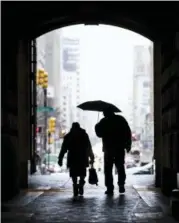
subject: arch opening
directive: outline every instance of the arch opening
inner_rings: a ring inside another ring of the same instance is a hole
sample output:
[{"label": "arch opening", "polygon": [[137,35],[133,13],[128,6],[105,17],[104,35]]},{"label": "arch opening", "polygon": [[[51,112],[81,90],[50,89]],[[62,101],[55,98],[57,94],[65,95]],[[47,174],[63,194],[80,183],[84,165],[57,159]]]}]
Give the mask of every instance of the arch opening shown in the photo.
[{"label": "arch opening", "polygon": [[41,26],[37,27],[34,32],[33,37],[34,38],[38,38],[41,36],[46,34],[47,33],[54,31],[58,29],[62,29],[68,27],[77,26],[81,24],[83,24],[86,26],[92,25],[94,26],[98,26],[102,25],[111,26],[124,29],[128,31],[136,33],[152,41],[156,38],[150,31],[144,28],[138,28],[138,26],[141,27],[134,22],[134,24],[119,22],[115,22],[111,19],[99,19],[95,18],[88,20],[90,19],[75,19],[73,18],[69,19],[65,17],[63,22],[57,20],[50,22],[52,23],[47,22]]},{"label": "arch opening", "polygon": [[[84,73],[88,71],[88,76],[90,72],[95,72],[88,68],[96,66],[92,63],[85,68],[86,64],[87,64],[84,59],[85,56],[85,49],[91,40],[92,46],[94,43],[97,37],[96,46],[100,52],[104,46],[104,40],[105,38],[106,44],[106,52],[109,51],[116,65],[118,63],[117,60],[122,60],[127,57],[129,57],[125,51],[125,47],[128,46],[127,50],[130,58],[124,63],[123,72],[125,68],[130,67],[132,68],[125,72],[131,73],[130,78],[136,79],[130,82],[134,82],[130,87],[133,88],[133,92],[131,92],[131,97],[126,100],[129,99],[128,103],[132,103],[131,109],[135,109],[136,104],[142,103],[138,97],[139,97],[140,92],[136,92],[137,86],[139,86],[141,92],[141,87],[150,87],[150,90],[146,91],[149,93],[144,92],[144,94],[148,94],[144,100],[148,100],[150,104],[149,108],[145,111],[145,109],[139,106],[139,111],[145,113],[146,111],[146,114],[143,121],[143,125],[145,125],[145,130],[137,127],[138,124],[134,123],[130,124],[135,126],[132,127],[132,131],[135,137],[140,137],[143,131],[147,132],[149,127],[152,134],[153,130],[153,94],[152,90],[153,86],[152,81],[153,83],[153,43],[149,40],[138,34],[128,30],[121,28],[100,24],[98,26],[90,25],[86,26],[82,24],[78,25],[70,26],[63,28],[59,29],[48,33],[37,38],[37,69],[43,68],[49,73],[47,74],[54,73],[52,67],[56,67],[55,69],[59,71],[58,79],[56,76],[56,81],[51,77],[49,77],[53,83],[55,89],[52,90],[51,85],[50,87],[49,94],[56,94],[54,97],[54,102],[50,101],[48,102],[53,104],[57,103],[60,105],[54,107],[64,107],[64,103],[67,98],[70,95],[66,93],[64,94],[66,88],[69,88],[69,86],[64,87],[63,84],[59,88],[58,83],[59,81],[64,82],[63,78],[67,78],[61,73],[66,73],[66,76],[69,76],[69,80],[65,80],[68,82],[74,78],[72,77],[78,74],[79,75],[78,79],[82,78],[81,77],[80,73]],[[86,100],[98,100],[94,96],[83,98],[83,101],[74,102],[77,104],[72,106],[71,111],[75,111],[75,113],[80,113],[74,118],[69,114],[65,117],[72,120],[65,121],[69,123],[65,123],[66,126],[63,126],[65,132],[69,131],[72,121],[82,121],[82,119],[78,120],[78,115],[83,117],[84,122],[84,111],[80,112],[74,107],[82,102]],[[83,55],[78,55],[80,62],[78,60],[73,63],[82,63],[77,65],[78,68],[67,67],[71,65],[69,65],[65,68],[63,63],[65,59],[64,58],[66,54],[70,54],[70,47],[83,53],[78,53]],[[152,148],[152,152],[150,151],[151,154],[146,154],[146,150],[144,148],[142,153],[139,148],[142,147],[140,140],[133,141],[133,147],[138,147],[137,149],[134,148],[132,152],[133,160],[139,161],[140,158],[136,155],[136,151],[140,151],[141,157],[143,156],[143,162],[141,162],[141,166],[150,162],[148,161],[144,161],[148,155],[151,162],[152,160],[153,152],[153,148]],[[120,55],[119,59],[113,54],[115,50],[114,44],[110,45],[113,41],[118,42],[124,42],[117,46],[120,51],[121,47],[125,55],[124,58]],[[140,74],[135,74],[140,67],[141,66],[146,66],[141,63],[147,63],[146,67],[148,68],[147,75],[143,79],[139,80],[137,76],[142,76],[142,72],[139,71]],[[88,130],[90,129],[90,135],[92,132],[92,125],[95,125],[95,121],[97,121],[94,114],[90,114],[94,122],[88,120],[88,124],[90,123],[90,127],[88,125]],[[100,53],[96,51],[97,55],[96,59],[102,67],[105,63],[105,61],[99,62],[102,59],[99,59],[101,55]],[[94,58],[92,59],[92,51],[96,52],[93,45],[90,53],[90,57],[85,58],[87,62],[91,60],[94,62]],[[96,146],[96,142],[100,142],[95,136],[93,130],[93,137],[92,141],[94,141],[93,145]],[[134,122],[139,114],[132,111],[132,118]],[[43,106],[44,100],[43,95],[43,91],[41,91],[41,102]],[[152,144],[150,147],[153,147],[153,136],[151,134],[150,139]],[[64,89],[58,93],[52,93],[52,91],[57,92],[60,88]],[[63,113],[67,112],[67,108],[62,108]],[[140,59],[143,54],[145,58],[142,62]],[[104,93],[104,89],[100,96],[103,97]],[[105,100],[109,101],[113,98],[111,97]],[[151,117],[152,116],[150,120],[148,119],[149,113]],[[83,41],[83,47],[79,44]],[[89,48],[86,52],[86,54],[89,54]],[[106,99],[98,96],[98,99]],[[109,39],[107,42],[108,37],[112,41],[110,43]],[[71,74],[74,72],[69,69],[75,70],[73,75]],[[134,94],[136,102],[134,104]],[[85,128],[85,123],[81,125]],[[52,55],[55,52],[56,57]],[[69,89],[73,92],[75,89]],[[102,41],[103,45],[99,46]],[[97,82],[97,80],[95,79],[92,81]],[[84,30],[88,30],[86,34]],[[125,77],[121,76],[121,80]],[[65,120],[61,120],[58,122],[62,122]],[[39,93],[41,88],[38,88]],[[60,95],[61,98],[59,99],[58,95]],[[128,122],[130,117],[127,117]],[[106,57],[106,64],[108,59]],[[65,105],[70,103],[68,101]],[[104,67],[103,72],[106,70]],[[137,58],[131,58],[135,56]],[[57,62],[57,58],[60,60]],[[97,66],[99,70],[100,66]],[[145,145],[146,148],[149,145]],[[122,47],[123,43],[125,46]],[[97,73],[95,70],[96,75],[97,77]],[[74,48],[76,44],[76,49]],[[117,81],[121,82],[119,79]],[[77,96],[77,91],[75,93]],[[41,120],[40,122],[36,124],[40,124]],[[61,141],[59,145],[63,142]],[[48,160],[48,155],[46,157]],[[137,59],[138,61],[138,66],[137,63]],[[69,83],[65,84],[70,85]],[[113,101],[114,103],[117,101]],[[36,126],[39,128],[40,126]],[[145,138],[144,133],[143,136]],[[142,141],[146,141],[145,139]],[[109,65],[108,70],[109,72]],[[113,87],[114,89],[114,82]],[[105,55],[105,49],[104,52]],[[94,57],[95,52],[93,56]],[[117,75],[120,76],[120,74]]]}]

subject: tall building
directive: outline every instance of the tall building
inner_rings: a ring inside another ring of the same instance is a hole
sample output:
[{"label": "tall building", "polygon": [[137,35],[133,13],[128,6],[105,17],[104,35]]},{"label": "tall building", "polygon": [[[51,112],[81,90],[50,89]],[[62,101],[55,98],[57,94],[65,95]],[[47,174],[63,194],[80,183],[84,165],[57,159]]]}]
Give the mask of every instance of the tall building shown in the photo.
[{"label": "tall building", "polygon": [[153,146],[153,123],[152,119],[153,115],[153,90],[152,86],[153,76],[153,64],[152,45],[148,46],[144,46],[134,46],[134,65],[133,88],[133,125],[134,131],[140,138],[140,143],[141,145],[140,150],[141,152],[140,161],[142,165],[152,162],[154,144]]},{"label": "tall building", "polygon": [[153,46],[151,46],[153,45],[149,46],[150,60],[149,65],[150,81],[150,108],[151,118],[153,122],[154,114],[154,103],[153,105],[154,101],[153,99],[154,97],[154,93],[153,86],[154,88],[153,83],[154,83],[153,80],[154,82],[153,77],[153,68],[154,70],[153,65]]},{"label": "tall building", "polygon": [[133,132],[134,127],[133,126],[133,99],[134,98],[130,97],[128,99],[128,113],[125,115],[128,117],[126,117],[130,127]]},{"label": "tall building", "polygon": [[46,55],[45,62],[45,69],[48,73],[49,83],[48,89],[49,105],[53,107],[54,108],[59,108],[60,106],[60,30],[56,30],[46,34],[46,42],[45,51]]},{"label": "tall building", "polygon": [[[44,68],[48,73],[48,98],[47,102],[50,107],[57,108],[60,114],[59,117],[59,121],[60,127],[64,128],[68,130],[71,126],[72,122],[77,121],[81,122],[83,120],[81,115],[82,111],[75,107],[81,102],[80,98],[81,92],[81,84],[80,69],[79,65],[80,61],[80,38],[72,32],[71,32],[69,28],[65,28],[57,30],[48,33],[42,36],[37,39],[37,68]],[[41,94],[41,105],[43,106],[44,99],[42,91]]]},{"label": "tall building", "polygon": [[[43,35],[36,39],[37,45],[37,69],[45,69],[45,61],[46,53],[45,49],[46,45],[46,35]],[[37,86],[37,106],[43,106],[44,102],[44,94],[42,89]],[[39,122],[38,124],[40,124]]]},{"label": "tall building", "polygon": [[60,57],[59,59],[60,51],[60,30],[56,30],[51,32],[50,32],[37,38],[37,69],[41,68],[46,69],[44,70],[48,72],[48,88],[47,92],[48,101],[48,105],[53,107],[54,108],[58,108],[60,105]]},{"label": "tall building", "polygon": [[146,121],[146,139],[148,144],[147,147],[155,148],[154,147],[154,104],[153,104],[154,102],[153,97],[154,99],[153,83],[154,83],[153,80],[153,46],[151,46],[153,45],[149,46],[150,59],[149,66],[150,83],[150,110],[149,115],[150,119]]},{"label": "tall building", "polygon": [[[53,107],[55,112],[45,113],[47,114],[47,118],[51,116],[56,116],[57,118],[57,109],[60,110],[60,90],[59,92],[60,86],[60,57],[59,59],[60,53],[60,30],[56,30],[51,32],[50,32],[37,38],[37,69],[43,68],[48,74],[48,78],[47,99],[47,105],[51,107]],[[43,89],[37,86],[37,106],[44,106],[44,94]],[[37,126],[40,126],[45,127],[46,120],[44,112],[37,112]],[[44,148],[44,142],[43,137],[39,135],[39,137],[37,137],[37,147]],[[57,119],[57,126],[61,125],[60,124],[59,119]],[[44,135],[45,133],[45,128],[42,128],[43,132]],[[51,149],[54,153],[54,148],[52,145]],[[58,126],[57,129],[58,131]]]},{"label": "tall building", "polygon": [[43,35],[39,37],[39,39],[38,37],[36,41],[37,45],[37,68],[45,68],[45,58],[46,54],[45,50],[46,42],[46,35]]},{"label": "tall building", "polygon": [[62,64],[60,71],[61,80],[60,91],[60,105],[62,113],[61,120],[63,127],[64,128],[68,131],[70,129],[72,122],[76,121],[80,122],[81,120],[80,110],[76,107],[80,102],[80,88],[81,90],[80,73],[79,65],[80,63],[80,38],[68,32],[69,30],[66,28],[61,30],[61,35],[60,39],[61,43],[60,55],[61,61],[60,59],[61,66]]},{"label": "tall building", "polygon": [[133,125],[134,131],[138,134],[142,134],[146,115],[150,112],[150,97],[151,78],[150,71],[151,73],[150,66],[150,55],[148,46],[144,46],[140,45],[141,46],[135,46],[134,49],[134,68],[133,73],[134,71],[133,80]]}]

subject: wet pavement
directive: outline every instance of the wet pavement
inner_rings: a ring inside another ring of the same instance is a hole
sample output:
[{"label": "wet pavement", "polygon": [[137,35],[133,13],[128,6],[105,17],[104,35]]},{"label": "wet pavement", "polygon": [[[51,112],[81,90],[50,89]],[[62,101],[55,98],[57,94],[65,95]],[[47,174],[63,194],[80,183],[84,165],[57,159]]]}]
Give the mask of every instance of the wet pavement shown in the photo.
[{"label": "wet pavement", "polygon": [[[169,206],[169,200],[162,195],[159,190],[150,185],[148,180],[148,187],[141,184],[132,184],[132,180],[128,180],[126,187],[126,191],[125,195],[119,195],[117,186],[113,197],[107,197],[104,193],[105,189],[102,185],[103,182],[97,186],[86,184],[85,189],[84,197],[76,200],[72,199],[72,187],[70,181],[66,182],[68,179],[68,175],[63,175],[60,183],[56,181],[56,185],[52,179],[40,186],[38,183],[34,187],[22,192],[17,198],[3,205],[2,222],[11,223],[21,222],[38,223],[44,222],[47,223],[60,222],[58,223],[67,222],[95,222],[93,223],[102,222],[120,222],[132,223],[145,222],[163,222],[161,223],[170,222],[175,222],[170,215]],[[59,184],[67,182],[66,186],[59,188]]]},{"label": "wet pavement", "polygon": [[[71,183],[72,185],[71,179],[69,179],[69,174],[67,173],[53,173],[55,174],[47,175],[35,175],[29,176],[29,188],[39,188],[43,187],[56,189],[63,188],[71,188]],[[147,186],[153,186],[154,184],[154,175],[128,175],[130,174],[127,175],[126,184],[130,186],[134,185]],[[102,172],[98,172],[99,184],[100,187],[104,188],[104,175]],[[114,174],[114,184],[117,185],[117,175]],[[90,186],[87,182],[86,186]],[[87,174],[86,180],[88,179],[88,175]]]}]

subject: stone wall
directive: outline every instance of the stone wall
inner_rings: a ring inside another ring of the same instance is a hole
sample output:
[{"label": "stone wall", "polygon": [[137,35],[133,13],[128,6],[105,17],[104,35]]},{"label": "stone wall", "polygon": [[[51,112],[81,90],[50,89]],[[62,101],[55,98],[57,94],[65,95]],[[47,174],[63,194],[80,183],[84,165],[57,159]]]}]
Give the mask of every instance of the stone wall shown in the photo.
[{"label": "stone wall", "polygon": [[2,30],[2,50],[1,48],[2,54],[2,124],[1,128],[2,128],[1,136],[2,142],[1,141],[2,169],[1,171],[2,175],[2,200],[6,200],[10,198],[14,195],[19,192],[19,164],[18,149],[19,147],[18,142],[19,138],[18,129],[18,93],[17,72],[16,55],[18,50],[16,38],[11,38],[11,33],[6,30]]},{"label": "stone wall", "polygon": [[170,195],[172,189],[176,188],[176,176],[177,170],[179,173],[179,115],[178,117],[179,111],[179,52],[178,45],[179,39],[177,35],[173,35],[173,36],[162,44],[161,50],[162,54],[162,64],[161,68],[162,72],[161,80],[162,104],[162,154],[161,152],[162,158],[162,190],[166,195]]},{"label": "stone wall", "polygon": [[29,41],[25,40],[19,40],[18,43],[17,61],[18,89],[18,125],[19,151],[20,173],[20,187],[23,188],[27,188],[28,186],[28,159],[30,159],[30,134],[31,136],[30,127],[30,102],[29,98],[30,88],[30,69],[29,65],[30,57],[30,48]]},{"label": "stone wall", "polygon": [[2,99],[2,130],[1,134],[2,142],[1,150],[2,160],[2,201],[10,199],[20,191],[20,188],[27,188],[28,186],[27,161],[29,157],[30,145],[29,141],[30,119],[29,117],[30,105],[28,98],[29,90],[29,82],[28,59],[28,46],[27,41],[22,41],[17,38],[14,34],[12,39],[12,34],[8,28],[2,30]]}]

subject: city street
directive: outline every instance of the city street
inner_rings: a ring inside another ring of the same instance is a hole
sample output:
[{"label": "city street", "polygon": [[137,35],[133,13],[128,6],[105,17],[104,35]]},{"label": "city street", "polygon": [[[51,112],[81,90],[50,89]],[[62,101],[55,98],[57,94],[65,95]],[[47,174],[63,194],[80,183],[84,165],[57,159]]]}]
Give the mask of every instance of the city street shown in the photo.
[{"label": "city street", "polygon": [[72,198],[72,189],[71,180],[69,180],[68,174],[54,174],[47,176],[41,176],[37,175],[29,178],[29,189],[21,192],[21,193],[17,198],[3,206],[2,218],[2,222],[13,223],[30,222],[28,223],[37,222],[39,223],[44,222],[48,223],[59,222],[105,222],[124,222],[128,223],[147,222],[171,222],[176,223],[170,216],[169,208],[169,201],[167,198],[163,197],[160,191],[152,186],[153,178],[151,175],[141,176],[128,176],[125,195],[119,195],[117,188],[116,186],[114,196],[108,198],[104,193],[105,189],[103,185],[103,174],[99,174],[99,186],[90,185],[86,182],[84,197],[74,201]]}]

